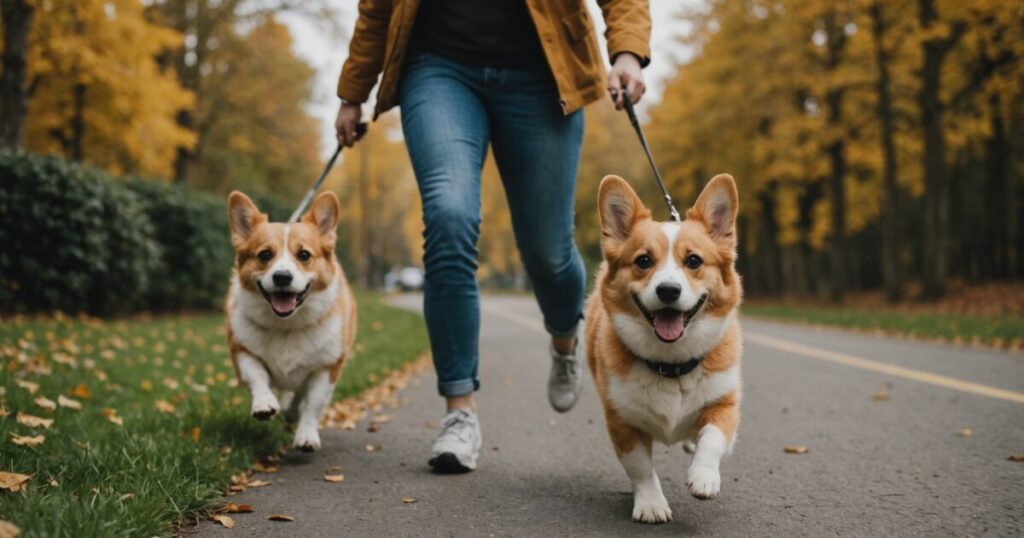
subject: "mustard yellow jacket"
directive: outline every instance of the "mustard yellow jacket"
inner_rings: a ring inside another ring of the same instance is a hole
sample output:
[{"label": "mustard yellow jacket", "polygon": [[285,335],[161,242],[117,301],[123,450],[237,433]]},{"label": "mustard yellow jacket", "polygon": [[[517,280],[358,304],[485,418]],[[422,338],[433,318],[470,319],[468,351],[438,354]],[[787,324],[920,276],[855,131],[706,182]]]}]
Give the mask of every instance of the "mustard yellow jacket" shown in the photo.
[{"label": "mustard yellow jacket", "polygon": [[[359,0],[359,15],[349,49],[349,56],[344,64],[336,93],[343,99],[355,102],[366,102],[379,75],[383,74],[378,91],[374,118],[396,105],[398,84],[407,47],[420,0]],[[530,14],[537,29],[544,53],[557,85],[563,112],[568,114],[606,95],[606,74],[592,20],[582,0],[526,0]],[[606,22],[609,57],[614,59],[617,54],[629,51],[641,59],[641,66],[649,63],[650,53],[649,42],[651,25],[648,0],[598,0]]]}]

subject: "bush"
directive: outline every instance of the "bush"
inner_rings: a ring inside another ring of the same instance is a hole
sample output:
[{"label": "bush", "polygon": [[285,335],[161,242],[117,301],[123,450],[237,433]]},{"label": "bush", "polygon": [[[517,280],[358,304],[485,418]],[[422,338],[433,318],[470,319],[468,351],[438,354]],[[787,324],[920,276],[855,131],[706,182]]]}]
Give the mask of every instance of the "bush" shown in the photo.
[{"label": "bush", "polygon": [[[0,314],[59,310],[104,315],[145,310],[158,311],[211,308],[221,304],[233,259],[226,212],[226,197],[156,181],[119,180],[99,170],[69,163],[58,158],[0,151]],[[264,194],[252,198],[275,219],[286,219],[290,210],[275,197]]]}]

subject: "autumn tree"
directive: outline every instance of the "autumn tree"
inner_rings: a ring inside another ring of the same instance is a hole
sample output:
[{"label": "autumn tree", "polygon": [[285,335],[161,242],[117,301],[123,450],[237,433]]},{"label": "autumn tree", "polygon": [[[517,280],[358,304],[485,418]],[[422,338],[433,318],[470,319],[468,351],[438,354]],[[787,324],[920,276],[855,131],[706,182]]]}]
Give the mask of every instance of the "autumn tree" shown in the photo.
[{"label": "autumn tree", "polygon": [[3,26],[3,39],[2,60],[0,60],[0,147],[20,147],[23,138],[24,126],[29,91],[27,63],[28,49],[28,39],[35,11],[34,6],[26,0],[5,0],[0,7],[0,16]]}]

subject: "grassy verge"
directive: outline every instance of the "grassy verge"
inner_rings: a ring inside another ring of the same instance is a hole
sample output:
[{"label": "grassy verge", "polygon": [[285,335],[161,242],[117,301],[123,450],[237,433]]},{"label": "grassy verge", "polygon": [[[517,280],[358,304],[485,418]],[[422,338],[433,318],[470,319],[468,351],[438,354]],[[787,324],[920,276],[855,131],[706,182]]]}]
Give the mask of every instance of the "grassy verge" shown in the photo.
[{"label": "grassy verge", "polygon": [[983,344],[995,347],[1020,350],[1024,336],[1024,320],[1019,316],[989,316],[943,313],[908,312],[880,309],[783,305],[763,303],[745,304],[743,310],[744,314],[784,320],[849,328],[868,331],[879,331],[919,338],[939,339],[956,343]]},{"label": "grassy verge", "polygon": [[[199,517],[221,496],[232,474],[249,467],[255,457],[273,453],[289,439],[282,420],[259,423],[248,416],[249,397],[236,384],[224,341],[223,315],[206,314],[195,316],[113,321],[58,319],[39,321],[5,320],[0,327],[0,400],[3,411],[0,421],[0,470],[33,476],[21,492],[0,491],[0,517],[17,525],[28,536],[147,536],[172,534],[178,522]],[[335,395],[345,398],[366,388],[381,375],[421,355],[428,347],[421,317],[381,304],[377,297],[360,296],[360,330],[356,356],[343,375]],[[53,421],[49,428],[29,425],[25,415]],[[40,444],[15,444],[14,439],[45,437]]]}]

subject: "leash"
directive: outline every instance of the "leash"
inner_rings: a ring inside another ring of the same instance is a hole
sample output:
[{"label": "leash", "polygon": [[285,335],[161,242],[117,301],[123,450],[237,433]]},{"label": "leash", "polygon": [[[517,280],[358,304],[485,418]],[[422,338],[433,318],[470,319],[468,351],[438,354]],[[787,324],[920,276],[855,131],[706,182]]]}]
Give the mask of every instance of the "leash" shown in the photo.
[{"label": "leash", "polygon": [[[295,210],[287,221],[289,223],[295,223],[306,209],[317,191],[333,167],[343,148],[340,143],[328,161],[322,173],[305,195]],[[367,131],[367,123],[360,123],[356,125],[356,140],[360,139]]]},{"label": "leash", "polygon": [[624,106],[630,121],[637,134],[644,151],[655,176],[658,185],[663,195],[664,200],[668,208],[673,221],[681,221],[681,217],[673,202],[671,197],[665,185],[659,170],[655,162],[647,140],[635,112],[633,104],[626,89],[622,88],[622,94]]}]

